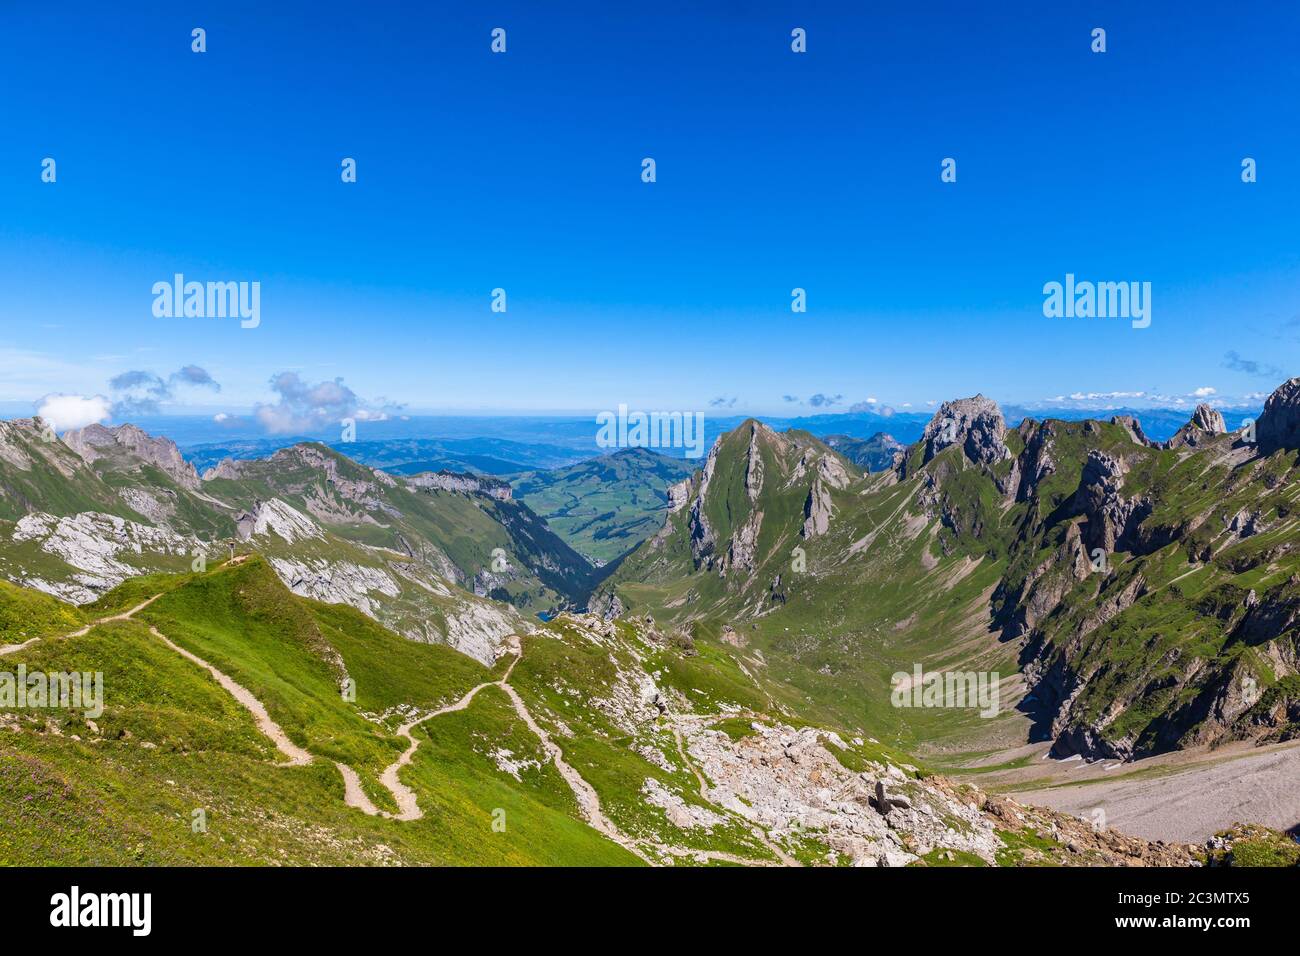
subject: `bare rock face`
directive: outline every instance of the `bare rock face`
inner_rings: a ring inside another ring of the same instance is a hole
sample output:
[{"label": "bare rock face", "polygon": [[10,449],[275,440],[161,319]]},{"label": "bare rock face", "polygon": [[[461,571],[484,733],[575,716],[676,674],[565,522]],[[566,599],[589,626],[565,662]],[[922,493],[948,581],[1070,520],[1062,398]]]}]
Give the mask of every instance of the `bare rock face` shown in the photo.
[{"label": "bare rock face", "polygon": [[733,536],[729,545],[727,554],[726,567],[738,570],[752,571],[756,567],[757,557],[757,542],[763,519],[763,512],[756,510],[751,512],[749,518]]},{"label": "bare rock face", "polygon": [[703,566],[711,566],[717,544],[717,536],[710,525],[704,512],[704,502],[716,468],[717,457],[720,444],[715,444],[708,455],[702,474],[699,490],[691,506],[688,519],[689,540],[695,569]]},{"label": "bare rock face", "polygon": [[[323,533],[319,527],[311,518],[279,499],[272,499],[266,502],[259,502],[248,533],[249,537],[275,535],[290,544],[298,541],[323,537]],[[239,525],[241,530],[247,526],[241,514]]]},{"label": "bare rock face", "polygon": [[511,500],[513,492],[509,483],[501,480],[468,474],[445,471],[416,474],[406,479],[408,485],[418,488],[442,490],[472,495],[483,495],[499,500]]},{"label": "bare rock face", "polygon": [[689,503],[692,480],[688,478],[667,487],[668,513],[673,514],[678,512]]},{"label": "bare rock face", "polygon": [[1210,434],[1227,434],[1227,427],[1222,413],[1205,404],[1198,404],[1191,419],[1190,424]]},{"label": "bare rock face", "polygon": [[123,581],[141,573],[135,562],[142,556],[181,557],[200,553],[206,545],[193,536],[181,535],[164,528],[155,528],[112,515],[95,512],[84,512],[71,516],[56,516],[39,512],[26,515],[16,523],[11,534],[13,542],[29,542],[46,554],[63,562],[73,570],[72,576],[51,583],[34,574],[18,580],[21,585],[38,589],[78,604],[91,602]]},{"label": "bare rock face", "polygon": [[39,417],[6,420],[0,420],[0,463],[10,465],[22,471],[30,471],[35,468],[50,469],[67,478],[72,477],[79,468],[85,467],[85,461],[56,439],[53,429]]},{"label": "bare rock face", "polygon": [[940,452],[953,445],[961,447],[967,458],[976,464],[991,465],[1010,456],[1004,441],[1006,430],[1004,418],[998,405],[993,401],[981,395],[943,403],[924,431],[921,440],[925,448],[924,462],[928,463]]},{"label": "bare rock face", "polygon": [[612,588],[604,592],[593,595],[589,601],[588,612],[606,622],[614,620],[622,616],[626,611],[626,607]]},{"label": "bare rock face", "polygon": [[1220,412],[1205,404],[1198,404],[1188,424],[1184,426],[1168,441],[1162,447],[1171,449],[1180,448],[1196,448],[1202,445],[1208,437],[1227,433],[1225,420]]},{"label": "bare rock face", "polygon": [[1150,503],[1141,498],[1125,499],[1122,490],[1128,467],[1123,460],[1093,449],[1089,451],[1075,498],[1075,507],[1086,518],[1084,541],[1089,549],[1100,548],[1109,553],[1131,540],[1137,526],[1150,512]]},{"label": "bare rock face", "polygon": [[805,518],[801,534],[805,539],[823,535],[828,530],[833,511],[830,493],[824,482],[819,478],[811,485],[804,507]]},{"label": "bare rock face", "polygon": [[1128,415],[1113,416],[1110,423],[1124,428],[1132,441],[1136,444],[1151,447],[1155,445],[1145,434],[1139,421],[1136,417]]},{"label": "bare rock face", "polygon": [[174,442],[167,438],[151,436],[134,425],[128,424],[112,427],[94,424],[81,429],[68,430],[62,437],[62,441],[89,464],[101,457],[124,453],[143,462],[157,467],[186,489],[197,490],[200,485],[199,477],[193,466],[183,458]]},{"label": "bare rock face", "polygon": [[1274,391],[1266,401],[1256,427],[1257,438],[1261,451],[1267,454],[1280,448],[1300,448],[1300,377],[1290,379]]},{"label": "bare rock face", "polygon": [[759,448],[759,426],[756,422],[751,428],[751,437],[746,465],[745,480],[745,488],[747,496],[751,502],[757,501],[763,485],[764,471],[763,459]]},{"label": "bare rock face", "polygon": [[1016,501],[1028,501],[1036,493],[1041,482],[1056,472],[1057,468],[1053,448],[1056,431],[1055,425],[1050,421],[1040,423],[1025,418],[1018,430],[1024,444],[1024,449],[1013,470],[1014,482],[1009,481],[1006,491],[1014,491]]}]

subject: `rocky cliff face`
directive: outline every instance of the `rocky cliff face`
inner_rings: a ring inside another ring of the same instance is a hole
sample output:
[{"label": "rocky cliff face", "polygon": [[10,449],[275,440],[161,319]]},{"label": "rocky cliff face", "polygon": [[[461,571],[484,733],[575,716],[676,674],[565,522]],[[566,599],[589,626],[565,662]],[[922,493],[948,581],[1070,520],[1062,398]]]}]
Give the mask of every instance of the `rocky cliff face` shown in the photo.
[{"label": "rocky cliff face", "polygon": [[420,473],[404,479],[408,485],[415,488],[434,489],[472,495],[482,495],[504,501],[512,500],[513,494],[511,485],[503,480],[487,477],[445,471]]},{"label": "rocky cliff face", "polygon": [[966,457],[975,464],[990,465],[1010,456],[1004,441],[1006,426],[1001,410],[995,402],[981,395],[943,403],[923,432],[921,442],[924,448],[923,463],[929,463],[941,450],[954,445],[961,447]]},{"label": "rocky cliff face", "polygon": [[1109,554],[1119,549],[1129,550],[1132,546],[1137,526],[1151,513],[1151,502],[1141,498],[1124,498],[1123,493],[1124,477],[1128,471],[1128,466],[1124,460],[1092,448],[1088,453],[1082,472],[1079,487],[1074,497],[1074,508],[1085,520],[1083,540],[1088,550],[1099,549]]},{"label": "rocky cliff face", "polygon": [[1267,454],[1282,448],[1300,448],[1300,378],[1291,378],[1272,393],[1267,400],[1257,423],[1257,438],[1261,451]]},{"label": "rocky cliff face", "polygon": [[136,426],[130,424],[108,427],[93,423],[85,428],[66,431],[61,440],[89,464],[106,457],[124,456],[131,462],[140,462],[156,466],[183,487],[195,492],[200,486],[200,479],[193,466],[183,458],[174,442],[167,438],[151,436]]}]

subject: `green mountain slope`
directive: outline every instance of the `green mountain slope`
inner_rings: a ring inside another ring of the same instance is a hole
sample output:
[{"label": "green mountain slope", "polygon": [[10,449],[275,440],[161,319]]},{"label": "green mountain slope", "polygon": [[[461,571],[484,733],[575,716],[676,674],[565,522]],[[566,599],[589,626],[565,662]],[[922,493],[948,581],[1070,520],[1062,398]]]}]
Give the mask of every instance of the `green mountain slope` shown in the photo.
[{"label": "green mountain slope", "polygon": [[[719,439],[699,480],[660,531],[623,562],[592,605],[607,614],[647,613],[675,632],[741,641],[760,652],[772,673],[804,690],[815,710],[829,718],[864,720],[902,745],[954,751],[1013,745],[1026,739],[1053,739],[1057,753],[1122,759],[1239,737],[1268,741],[1296,734],[1297,612],[1293,485],[1297,459],[1293,437],[1300,385],[1293,379],[1269,400],[1256,443],[1225,433],[1216,412],[1199,408],[1190,425],[1165,446],[1146,442],[1131,422],[1028,422],[1008,431],[995,404],[980,398],[945,404],[896,470],[864,476],[836,467],[832,450],[798,433],[779,435],[753,422]],[[1000,675],[999,716],[984,720],[972,708],[899,708],[890,699],[894,673],[956,669]]]},{"label": "green mountain slope", "polygon": [[691,474],[695,465],[641,448],[631,448],[560,469],[526,472],[510,480],[518,499],[543,518],[569,545],[597,565],[608,564],[656,532],[661,525],[668,505],[668,489]]},{"label": "green mountain slope", "polygon": [[[1101,841],[1085,822],[987,797],[910,767],[905,756],[842,728],[813,726],[794,716],[800,693],[755,676],[753,658],[729,645],[691,647],[636,625],[569,614],[515,636],[510,653],[491,670],[449,648],[405,640],[353,609],[296,597],[261,556],[243,556],[200,573],[137,577],[78,612],[91,626],[12,649],[13,630],[0,632],[5,669],[102,672],[103,713],[29,706],[0,706],[0,844],[2,864],[443,864],[524,865],[929,863],[956,860],[971,864],[1153,862],[1186,863],[1196,855],[1187,847],[1157,846],[1111,833]],[[0,588],[0,621],[31,621],[48,599]],[[829,786],[840,795],[829,805],[821,795]],[[871,802],[880,791],[890,796],[884,808]]]},{"label": "green mountain slope", "polygon": [[281,578],[300,595],[353,606],[410,638],[447,643],[490,663],[518,615],[583,606],[597,573],[591,564],[556,535],[499,480],[444,473],[396,477],[355,462],[321,445],[303,444],[280,450],[267,459],[225,461],[200,477],[169,440],[152,437],[129,425],[107,428],[96,425],[54,439],[36,419],[0,423],[0,577],[79,603],[88,603],[131,576],[156,572],[183,572],[250,542],[265,554]]}]

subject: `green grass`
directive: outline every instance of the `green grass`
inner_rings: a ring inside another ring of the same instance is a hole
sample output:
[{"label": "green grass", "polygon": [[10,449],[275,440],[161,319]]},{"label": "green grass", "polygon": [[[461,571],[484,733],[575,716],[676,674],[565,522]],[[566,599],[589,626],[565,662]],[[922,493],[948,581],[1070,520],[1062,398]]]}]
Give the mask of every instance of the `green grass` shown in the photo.
[{"label": "green grass", "polygon": [[[429,720],[415,730],[422,744],[402,778],[416,790],[425,817],[408,823],[369,817],[343,804],[343,781],[331,761],[340,759],[355,767],[374,802],[394,808],[377,775],[407,744],[362,714],[404,706],[423,709],[452,700],[490,677],[485,667],[443,646],[419,644],[400,638],[350,609],[317,604],[291,595],[260,559],[167,582],[166,595],[133,620],[103,624],[78,637],[52,636],[10,656],[6,663],[31,669],[102,671],[106,708],[98,720],[60,710],[8,712],[0,723],[0,801],[12,810],[0,816],[0,863],[15,865],[371,864],[626,865],[640,862],[582,822],[573,795],[498,689],[484,688],[467,709]],[[320,758],[305,767],[286,767],[250,715],[209,674],[149,634],[150,624],[252,690],[291,737]],[[136,581],[100,601],[99,612],[133,606],[155,581]],[[344,671],[356,681],[357,703],[343,701],[337,683]],[[518,779],[496,764],[503,751],[522,763]],[[206,832],[193,831],[194,810],[205,812]]]}]

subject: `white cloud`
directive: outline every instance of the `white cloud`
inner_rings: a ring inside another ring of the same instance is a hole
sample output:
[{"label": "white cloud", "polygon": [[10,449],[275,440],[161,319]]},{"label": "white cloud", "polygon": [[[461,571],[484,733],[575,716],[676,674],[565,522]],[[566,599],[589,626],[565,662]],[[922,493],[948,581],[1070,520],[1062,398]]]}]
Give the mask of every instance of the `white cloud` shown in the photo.
[{"label": "white cloud", "polygon": [[77,395],[52,394],[42,398],[36,413],[56,431],[81,428],[91,424],[107,420],[110,416],[111,404],[108,399],[100,395],[85,397]]},{"label": "white cloud", "polygon": [[[1136,399],[1145,397],[1145,393],[1141,391],[1112,391],[1108,392],[1075,392],[1068,396],[1071,401],[1089,401],[1123,399]],[[1060,396],[1055,400],[1060,400]]]},{"label": "white cloud", "polygon": [[1201,398],[1209,397],[1215,395],[1217,391],[1215,388],[1206,386],[1195,389],[1192,394],[1194,397]]},{"label": "white cloud", "polygon": [[213,421],[217,423],[225,422],[229,417],[227,413],[221,412],[213,416]]}]

